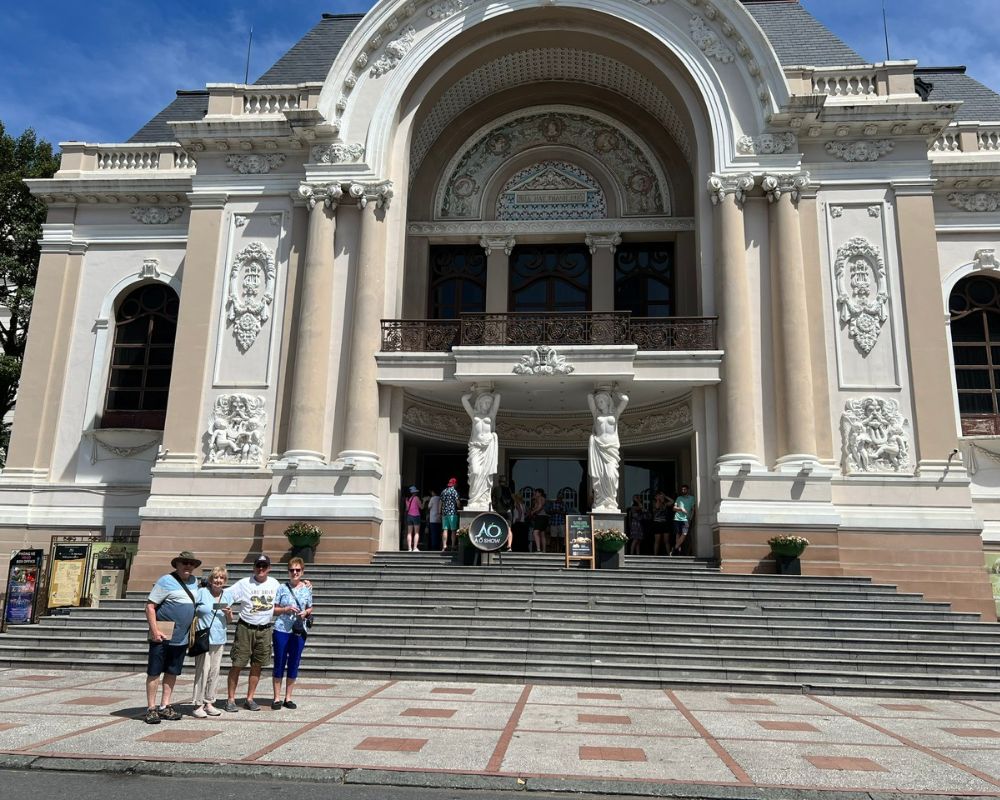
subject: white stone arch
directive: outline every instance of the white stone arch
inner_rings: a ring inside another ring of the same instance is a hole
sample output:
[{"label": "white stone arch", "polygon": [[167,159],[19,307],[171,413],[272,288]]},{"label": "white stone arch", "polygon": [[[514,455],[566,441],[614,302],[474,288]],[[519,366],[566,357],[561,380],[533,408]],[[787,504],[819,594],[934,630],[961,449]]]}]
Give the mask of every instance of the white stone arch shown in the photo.
[{"label": "white stone arch", "polygon": [[[768,114],[788,101],[788,90],[778,59],[760,28],[737,0],[689,0],[666,3],[661,0],[561,0],[559,8],[576,8],[620,19],[660,42],[663,52],[645,54],[649,67],[670,78],[690,109],[701,109],[708,119],[712,155],[706,171],[724,171],[734,164],[738,136],[764,131]],[[501,4],[486,0],[450,0],[426,7],[431,0],[383,0],[371,9],[344,44],[325,82],[319,101],[319,110],[337,126],[346,140],[364,139],[367,164],[373,175],[385,176],[389,171],[392,142],[403,97],[429,60],[446,51],[450,42],[482,22],[551,4],[546,0],[511,0]],[[730,58],[725,60],[700,49],[687,25],[696,18],[701,19]],[[668,53],[677,60],[698,91],[692,92],[667,57]],[[450,64],[437,65],[428,79],[445,74]],[[452,64],[465,53],[456,53],[446,60]]]},{"label": "white stone arch", "polygon": [[92,355],[90,381],[87,392],[87,400],[84,417],[84,430],[91,430],[95,429],[100,411],[103,406],[103,398],[110,372],[110,335],[112,328],[110,322],[114,317],[119,299],[129,292],[145,284],[160,283],[170,287],[180,298],[181,279],[174,273],[160,271],[158,265],[147,267],[146,261],[138,272],[128,275],[120,280],[110,288],[103,298],[98,316],[95,320],[92,329],[95,335]]}]

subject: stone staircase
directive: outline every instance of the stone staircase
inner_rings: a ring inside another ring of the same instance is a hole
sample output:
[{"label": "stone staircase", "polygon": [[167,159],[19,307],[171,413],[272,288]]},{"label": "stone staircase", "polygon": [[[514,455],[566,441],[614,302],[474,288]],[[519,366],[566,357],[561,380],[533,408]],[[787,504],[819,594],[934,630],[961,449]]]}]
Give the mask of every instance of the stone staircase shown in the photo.
[{"label": "stone staircase", "polygon": [[[862,579],[722,574],[702,562],[681,558],[626,558],[624,569],[614,571],[564,570],[562,555],[510,554],[483,567],[456,567],[440,553],[379,553],[368,566],[309,566],[318,611],[301,669],[304,676],[518,682],[647,687],[1000,697],[1000,625],[979,622],[977,615],[951,612],[947,606]],[[0,665],[143,671],[146,659],[144,593],[129,593],[127,598],[42,619],[40,625],[12,629],[0,638]],[[231,582],[250,573],[248,565],[231,565]]]}]

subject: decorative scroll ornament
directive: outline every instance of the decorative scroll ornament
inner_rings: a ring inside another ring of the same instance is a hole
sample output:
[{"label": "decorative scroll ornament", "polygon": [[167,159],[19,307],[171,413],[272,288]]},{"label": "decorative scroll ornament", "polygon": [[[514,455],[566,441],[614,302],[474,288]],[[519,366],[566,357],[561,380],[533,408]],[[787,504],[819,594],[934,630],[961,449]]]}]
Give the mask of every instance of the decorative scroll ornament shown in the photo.
[{"label": "decorative scroll ornament", "polygon": [[826,144],[826,149],[828,153],[847,162],[873,162],[892,151],[895,145],[892,140],[880,140],[847,142],[839,141],[831,141]]},{"label": "decorative scroll ornament", "polygon": [[965,211],[977,213],[994,212],[1000,210],[1000,192],[990,192],[960,193],[956,192],[948,195],[948,202],[955,207]]},{"label": "decorative scroll ornament", "polygon": [[997,269],[1000,265],[997,260],[995,249],[981,249],[976,251],[973,262],[977,269]]},{"label": "decorative scroll ornament", "polygon": [[531,374],[540,375],[570,374],[575,371],[575,367],[569,365],[564,357],[559,355],[553,347],[542,345],[536,347],[530,352],[521,358],[519,363],[512,370],[514,374],[525,375]]},{"label": "decorative scroll ornament", "polygon": [[708,57],[713,58],[723,63],[730,63],[734,61],[735,57],[731,49],[722,43],[721,39],[709,26],[705,19],[699,16],[695,16],[690,19],[689,25],[691,36],[697,45]]},{"label": "decorative scroll ornament", "polygon": [[755,177],[749,173],[739,175],[733,175],[711,174],[706,184],[714,205],[722,204],[723,199],[726,194],[734,194],[737,204],[742,204],[749,192],[753,190],[755,183]]},{"label": "decorative scroll ornament", "polygon": [[215,403],[209,430],[206,435],[208,440],[208,463],[261,465],[263,458],[263,437],[267,422],[264,397],[242,394],[219,395]]},{"label": "decorative scroll ornament", "polygon": [[338,202],[343,194],[343,188],[338,184],[331,184],[323,186],[303,183],[299,187],[298,192],[299,196],[305,199],[309,208],[313,209],[318,203],[330,207]]},{"label": "decorative scroll ornament", "polygon": [[160,277],[159,263],[160,265],[159,259],[153,257],[143,259],[142,265],[138,273],[140,278],[145,279],[156,279]]},{"label": "decorative scroll ornament", "polygon": [[797,146],[797,140],[794,134],[789,133],[781,134],[763,134],[756,137],[742,136],[737,141],[736,148],[738,153],[746,155],[767,155],[780,154]]},{"label": "decorative scroll ornament", "polygon": [[260,242],[252,242],[235,257],[229,276],[229,292],[227,302],[227,320],[231,323],[238,348],[245,353],[255,341],[263,325],[269,319],[269,308],[273,301],[276,275],[275,256]]},{"label": "decorative scroll ornament", "polygon": [[357,202],[358,208],[363,210],[370,200],[375,203],[376,208],[388,208],[394,195],[393,181],[384,181],[379,183],[363,185],[359,184],[350,184],[348,192],[349,196]]},{"label": "decorative scroll ornament", "polygon": [[180,217],[183,212],[183,208],[179,206],[164,207],[156,206],[150,206],[148,207],[138,207],[130,210],[130,216],[137,221],[143,224],[167,224]]},{"label": "decorative scroll ornament", "polygon": [[847,324],[849,336],[863,356],[867,356],[873,348],[888,317],[888,296],[886,271],[883,259],[878,249],[862,237],[853,237],[838,250],[835,266],[836,301],[841,321]]},{"label": "decorative scroll ornament", "polygon": [[332,164],[356,162],[362,159],[365,153],[365,147],[359,143],[348,144],[334,143],[335,144],[316,145],[311,150],[311,159],[314,163],[325,164]]},{"label": "decorative scroll ornament", "polygon": [[285,159],[285,155],[281,153],[272,153],[270,154],[227,155],[225,160],[228,167],[241,174],[268,174],[272,169],[281,165]]},{"label": "decorative scroll ornament", "polygon": [[369,73],[371,77],[377,78],[387,73],[396,67],[413,46],[415,39],[416,31],[412,26],[408,26],[401,33],[400,37],[391,41],[386,45],[384,53],[372,66]]},{"label": "decorative scroll ornament", "polygon": [[768,174],[763,177],[761,185],[770,202],[777,202],[783,194],[788,194],[793,202],[797,202],[802,191],[810,185],[811,179],[808,172],[793,174]]},{"label": "decorative scroll ornament", "polygon": [[904,429],[908,424],[900,412],[899,402],[894,399],[870,396],[847,401],[841,417],[841,427],[844,467],[845,472],[860,472],[867,473],[888,472],[897,473],[909,468],[909,441]]}]

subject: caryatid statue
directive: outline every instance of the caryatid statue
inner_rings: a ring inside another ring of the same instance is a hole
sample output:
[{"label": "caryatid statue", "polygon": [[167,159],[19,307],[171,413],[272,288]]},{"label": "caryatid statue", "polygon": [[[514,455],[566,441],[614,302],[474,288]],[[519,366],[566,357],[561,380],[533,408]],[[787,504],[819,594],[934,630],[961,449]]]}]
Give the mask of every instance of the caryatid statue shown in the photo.
[{"label": "caryatid statue", "polygon": [[472,421],[471,433],[468,448],[468,472],[469,494],[467,508],[471,510],[489,510],[494,476],[498,469],[498,438],[496,432],[496,417],[500,402],[500,393],[491,391],[478,392],[473,400],[475,386],[472,391],[463,395],[462,402]]},{"label": "caryatid statue", "polygon": [[628,402],[628,396],[613,388],[598,390],[588,395],[588,404],[594,419],[593,431],[589,441],[589,470],[593,491],[593,512],[619,513],[618,500],[620,453],[620,444],[618,432],[618,421]]}]

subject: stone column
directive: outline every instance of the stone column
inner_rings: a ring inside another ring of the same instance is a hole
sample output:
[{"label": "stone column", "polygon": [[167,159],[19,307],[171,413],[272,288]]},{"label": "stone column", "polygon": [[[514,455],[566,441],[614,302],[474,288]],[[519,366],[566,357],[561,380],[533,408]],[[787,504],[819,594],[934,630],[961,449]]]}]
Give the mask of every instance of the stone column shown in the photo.
[{"label": "stone column", "polygon": [[349,191],[351,199],[356,200],[361,213],[358,259],[354,290],[354,307],[346,395],[345,447],[338,455],[339,466],[354,469],[360,466],[381,473],[382,467],[378,454],[379,396],[375,355],[381,348],[381,322],[385,300],[385,236],[384,221],[393,193],[392,182],[386,181],[375,185],[351,184]]},{"label": "stone column", "polygon": [[778,321],[778,339],[774,344],[775,357],[778,367],[781,411],[778,415],[781,434],[778,464],[799,466],[817,461],[812,369],[808,332],[809,324],[798,201],[801,192],[810,182],[808,173],[787,175],[765,175],[761,184],[769,200],[772,224],[772,279],[777,292],[777,306],[774,311]]},{"label": "stone column", "polygon": [[591,310],[595,312],[614,312],[615,293],[614,254],[617,246],[623,241],[619,232],[603,236],[587,234],[585,238],[585,243],[588,247],[592,256],[592,267]]},{"label": "stone column", "polygon": [[299,190],[300,196],[306,199],[310,210],[308,232],[301,279],[300,301],[296,322],[297,335],[290,404],[288,444],[282,459],[325,463],[328,445],[324,438],[332,331],[334,248],[336,221],[336,205],[343,192],[338,184],[320,187],[303,184]]},{"label": "stone column", "polygon": [[506,313],[508,309],[509,285],[509,257],[516,243],[514,237],[498,236],[485,236],[479,239],[479,245],[484,249],[487,259],[487,281],[485,311],[491,313]]},{"label": "stone column", "polygon": [[717,288],[719,304],[719,323],[720,345],[724,352],[721,384],[719,388],[720,446],[719,462],[736,462],[760,464],[761,460],[757,431],[757,421],[760,415],[754,378],[753,331],[746,260],[746,244],[743,207],[746,194],[754,188],[754,177],[749,174],[737,175],[712,175],[708,182],[708,189],[717,208],[716,218]]}]

